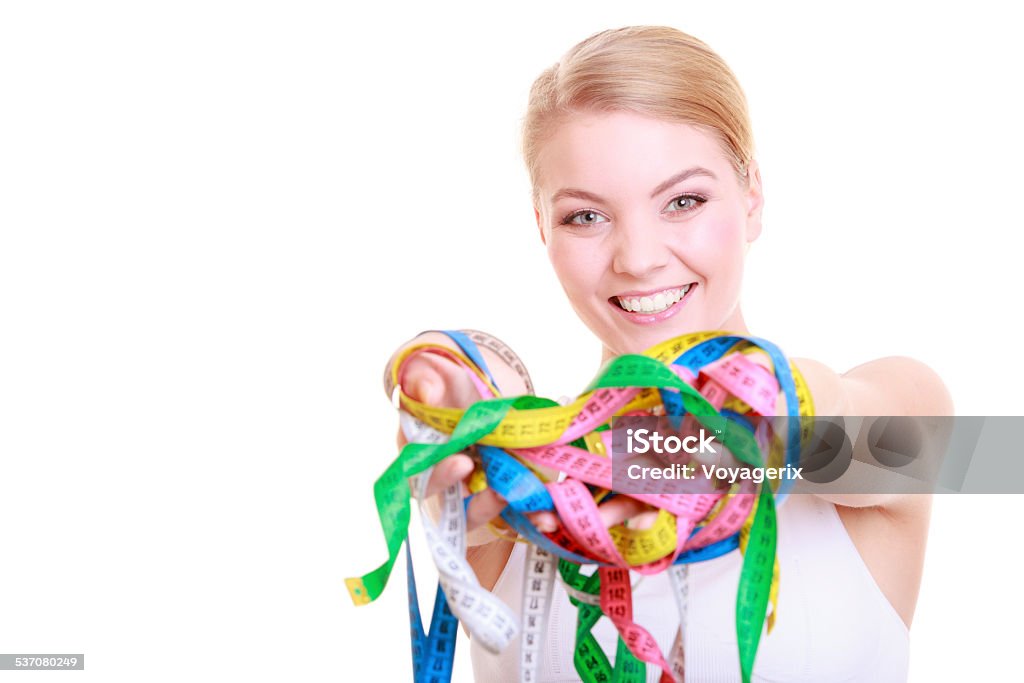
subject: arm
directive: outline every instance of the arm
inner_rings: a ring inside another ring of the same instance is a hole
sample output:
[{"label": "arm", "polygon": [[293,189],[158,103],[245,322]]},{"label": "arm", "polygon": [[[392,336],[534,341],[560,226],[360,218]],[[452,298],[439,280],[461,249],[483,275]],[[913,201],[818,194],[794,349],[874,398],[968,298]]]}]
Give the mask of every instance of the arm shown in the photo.
[{"label": "arm", "polygon": [[[941,416],[952,415],[953,408],[950,394],[937,374],[923,363],[907,357],[886,357],[860,365],[841,375],[818,362],[802,359],[794,361],[807,379],[818,415],[879,416]],[[891,513],[907,512],[928,506],[928,496],[884,493],[870,494],[840,494],[818,493],[819,497],[838,505],[857,508],[874,507]]]}]

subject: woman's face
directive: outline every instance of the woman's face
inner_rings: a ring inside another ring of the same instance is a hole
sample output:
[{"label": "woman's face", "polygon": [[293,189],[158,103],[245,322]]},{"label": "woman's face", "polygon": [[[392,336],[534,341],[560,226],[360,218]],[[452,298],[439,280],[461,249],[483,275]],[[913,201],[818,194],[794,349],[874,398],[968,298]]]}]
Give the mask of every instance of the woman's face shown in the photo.
[{"label": "woman's face", "polygon": [[557,275],[577,315],[605,344],[605,356],[641,352],[661,341],[692,331],[723,329],[745,331],[738,304],[746,246],[759,236],[762,199],[759,173],[753,161],[748,172],[749,184],[741,184],[718,139],[689,124],[671,123],[628,112],[576,114],[560,125],[543,147],[538,158],[538,227]]}]

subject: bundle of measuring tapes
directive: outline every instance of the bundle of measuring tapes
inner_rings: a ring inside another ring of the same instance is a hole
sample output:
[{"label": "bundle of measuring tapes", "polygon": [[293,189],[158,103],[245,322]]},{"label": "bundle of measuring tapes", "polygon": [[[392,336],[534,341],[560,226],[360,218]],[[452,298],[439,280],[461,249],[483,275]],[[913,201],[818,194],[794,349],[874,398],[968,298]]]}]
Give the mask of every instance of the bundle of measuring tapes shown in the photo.
[{"label": "bundle of measuring tapes", "polygon": [[[464,410],[424,405],[401,393],[401,425],[410,441],[375,483],[374,494],[389,553],[387,562],[364,576],[345,580],[356,605],[374,601],[382,592],[409,530],[412,495],[422,504],[432,467],[446,456],[462,452],[473,454],[478,465],[468,489],[492,488],[509,503],[500,516],[528,546],[521,620],[499,599],[481,586],[466,559],[466,503],[457,484],[444,492],[440,520],[421,509],[424,532],[440,578],[429,632],[424,632],[407,545],[409,599],[415,683],[450,681],[458,621],[464,624],[475,642],[496,653],[520,638],[520,681],[537,681],[553,582],[560,579],[578,612],[574,663],[582,681],[645,681],[647,663],[661,668],[661,681],[683,681],[685,665],[681,630],[667,658],[647,630],[633,620],[630,570],[644,575],[668,571],[682,616],[686,611],[686,566],[737,550],[744,554],[736,602],[737,653],[744,682],[749,681],[765,621],[770,632],[777,611],[776,506],[791,485],[787,479],[757,483],[748,478],[724,487],[714,481],[701,493],[625,492],[613,490],[611,452],[616,417],[663,414],[682,430],[696,426],[713,431],[719,441],[743,467],[796,466],[807,433],[801,426],[813,412],[811,397],[798,371],[770,341],[723,332],[702,332],[671,339],[641,354],[613,357],[581,396],[568,405],[533,396],[502,397],[476,344],[462,332],[445,332],[463,352],[437,345],[410,346],[392,363],[391,380],[399,387],[403,364],[420,354],[438,354],[462,366],[474,383],[482,399]],[[604,527],[596,506],[615,495],[628,495],[657,510],[657,520],[648,528]],[[601,616],[611,619],[620,636],[613,664],[590,632]],[[529,521],[530,512],[555,511],[560,522],[557,531],[541,532]],[[757,417],[774,416],[780,392],[785,402],[786,427],[776,430]],[[750,359],[758,352],[771,360],[766,366]]]}]

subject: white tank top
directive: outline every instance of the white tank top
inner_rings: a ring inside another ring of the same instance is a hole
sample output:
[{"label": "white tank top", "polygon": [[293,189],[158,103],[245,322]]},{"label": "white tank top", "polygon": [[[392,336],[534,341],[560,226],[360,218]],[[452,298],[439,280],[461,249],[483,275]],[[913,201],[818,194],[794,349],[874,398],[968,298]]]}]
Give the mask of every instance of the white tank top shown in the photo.
[{"label": "white tank top", "polygon": [[[905,683],[908,671],[909,633],[902,620],[876,584],[845,529],[833,505],[811,495],[791,495],[779,508],[778,554],[781,574],[777,621],[770,635],[763,633],[753,671],[753,681]],[[689,565],[688,614],[684,645],[687,683],[730,683],[741,681],[735,630],[735,602],[742,557],[737,551],[718,558]],[[539,677],[541,683],[579,682],[573,663],[576,613],[560,583],[556,581]],[[678,628],[679,616],[666,574],[644,577],[634,591],[634,619],[651,633],[667,658]],[[470,641],[475,681],[518,683],[519,639],[497,656]],[[493,591],[519,615],[526,546],[517,542]],[[601,618],[592,632],[612,662],[618,633],[608,619]],[[646,681],[657,682],[661,671],[648,664]],[[634,585],[641,576],[632,572]]]}]

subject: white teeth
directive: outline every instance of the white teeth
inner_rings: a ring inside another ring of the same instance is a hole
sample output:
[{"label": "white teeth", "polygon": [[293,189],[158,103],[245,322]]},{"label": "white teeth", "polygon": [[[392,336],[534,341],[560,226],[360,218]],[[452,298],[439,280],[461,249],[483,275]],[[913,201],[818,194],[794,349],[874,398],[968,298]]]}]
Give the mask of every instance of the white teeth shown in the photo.
[{"label": "white teeth", "polygon": [[667,309],[683,298],[692,285],[687,285],[682,288],[664,290],[653,296],[635,297],[615,297],[618,304],[624,309],[631,312],[657,313]]}]

